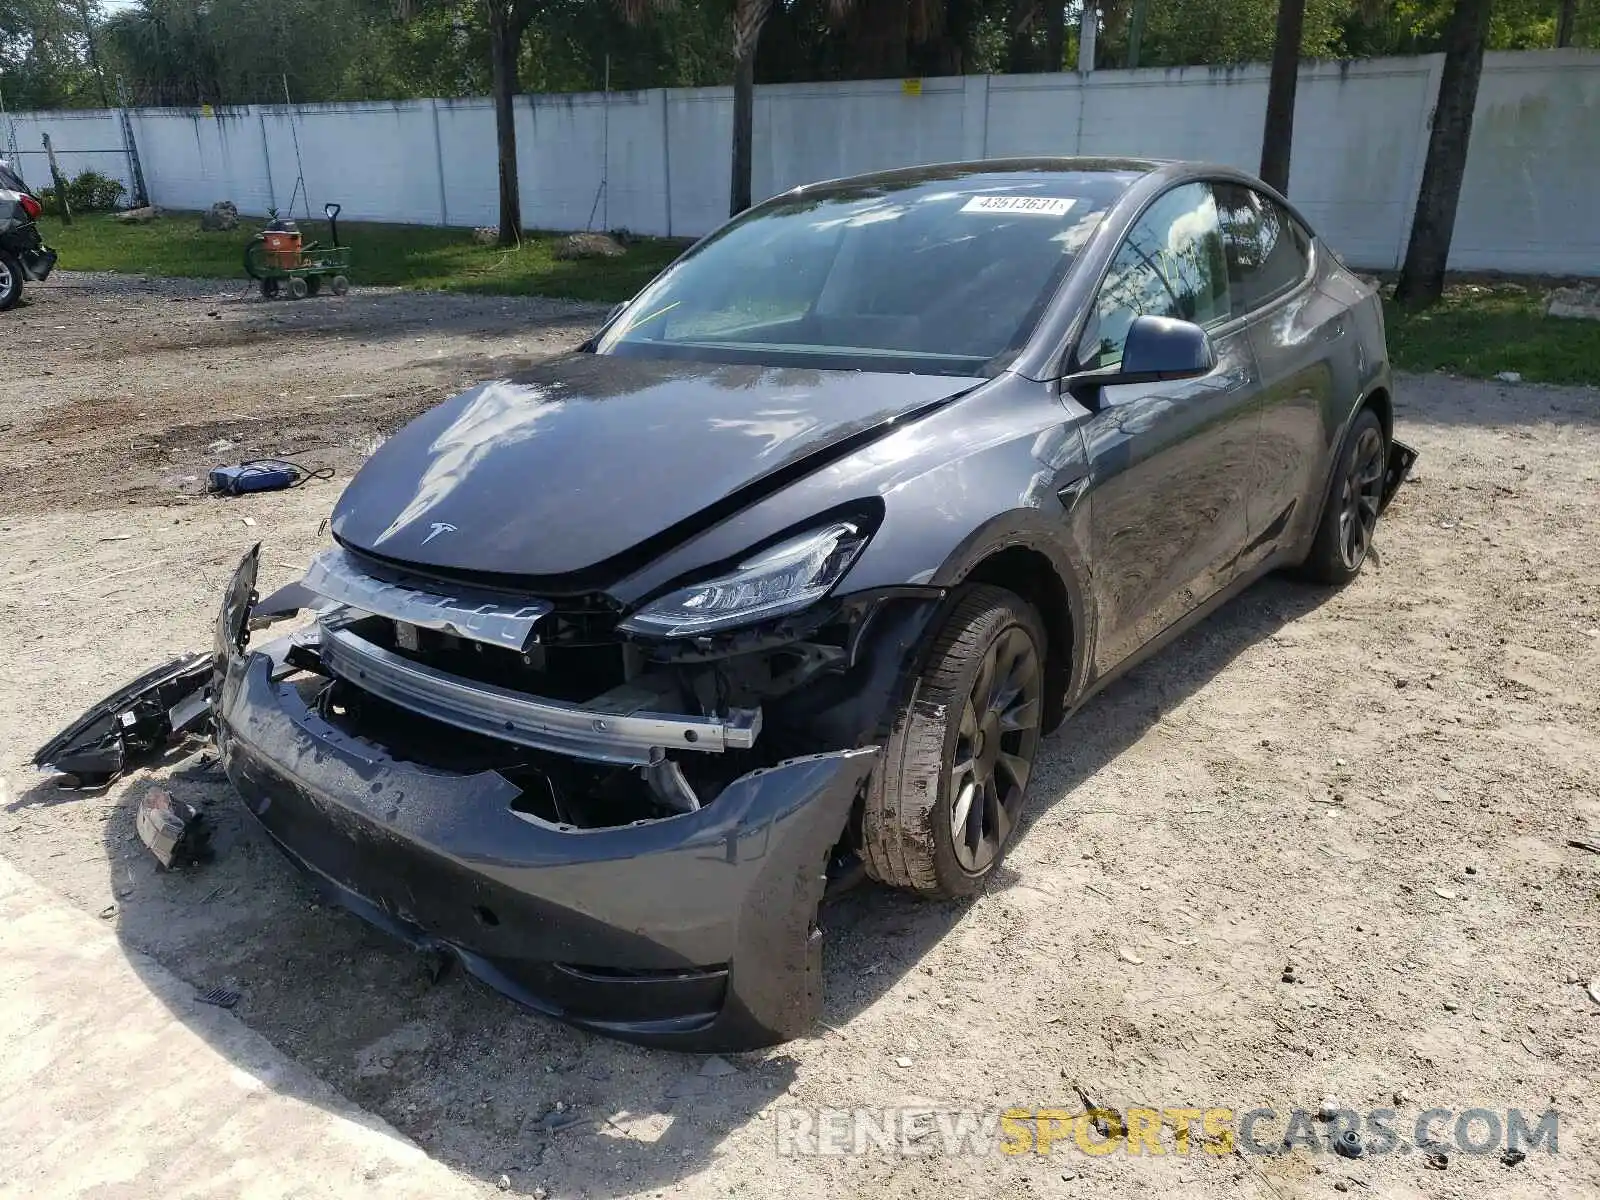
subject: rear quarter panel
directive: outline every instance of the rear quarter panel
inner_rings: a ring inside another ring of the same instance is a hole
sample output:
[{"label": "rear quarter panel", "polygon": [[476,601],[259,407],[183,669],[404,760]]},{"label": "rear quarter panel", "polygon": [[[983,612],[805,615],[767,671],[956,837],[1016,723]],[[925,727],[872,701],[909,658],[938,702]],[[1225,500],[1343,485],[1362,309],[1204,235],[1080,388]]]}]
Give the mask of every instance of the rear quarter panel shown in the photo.
[{"label": "rear quarter panel", "polygon": [[1388,385],[1387,355],[1384,349],[1381,309],[1375,289],[1345,269],[1319,240],[1312,283],[1264,312],[1254,323],[1252,335],[1265,391],[1253,484],[1254,516],[1263,529],[1281,528],[1278,545],[1303,548],[1315,534],[1335,456],[1353,414],[1374,388]]}]

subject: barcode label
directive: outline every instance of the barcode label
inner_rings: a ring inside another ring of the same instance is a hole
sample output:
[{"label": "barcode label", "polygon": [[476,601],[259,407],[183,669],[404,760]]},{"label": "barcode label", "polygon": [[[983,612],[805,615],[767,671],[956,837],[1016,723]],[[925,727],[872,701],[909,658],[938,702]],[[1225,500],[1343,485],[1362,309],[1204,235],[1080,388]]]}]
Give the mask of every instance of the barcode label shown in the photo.
[{"label": "barcode label", "polygon": [[1053,217],[1063,217],[1073,208],[1075,200],[1067,198],[1030,196],[978,195],[970,198],[960,211],[971,212],[1039,215]]}]

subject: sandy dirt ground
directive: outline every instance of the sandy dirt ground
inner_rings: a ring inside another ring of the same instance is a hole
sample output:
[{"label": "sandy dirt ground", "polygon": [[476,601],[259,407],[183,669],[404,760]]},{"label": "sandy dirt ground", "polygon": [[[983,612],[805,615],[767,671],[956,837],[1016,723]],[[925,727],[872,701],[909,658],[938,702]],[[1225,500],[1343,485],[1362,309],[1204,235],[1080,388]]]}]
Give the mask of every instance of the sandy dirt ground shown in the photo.
[{"label": "sandy dirt ground", "polygon": [[[1033,1197],[1592,1196],[1600,1192],[1600,1007],[1585,991],[1600,974],[1600,855],[1569,842],[1600,843],[1600,391],[1403,378],[1398,423],[1423,459],[1380,531],[1377,559],[1343,592],[1268,580],[1095,701],[1046,743],[1033,787],[1030,823],[992,887],[968,904],[928,905],[867,886],[829,906],[824,1024],[795,1044],[715,1061],[618,1045],[524,1012],[456,973],[435,984],[419,959],[349,916],[322,907],[251,823],[204,756],[177,757],[93,795],[40,785],[25,759],[57,727],[140,668],[206,644],[220,588],[249,543],[263,541],[264,588],[298,577],[343,482],[384,432],[457,387],[578,342],[596,310],[525,300],[374,292],[270,305],[214,285],[64,277],[0,321],[0,768],[11,789],[0,805],[0,852],[196,986],[238,989],[238,1017],[484,1190],[556,1196]],[[1294,1108],[1398,1109],[1396,1151],[1352,1162],[1305,1146],[1269,1157],[1160,1131],[1142,1153],[1086,1154],[1069,1137],[1047,1154],[962,1153],[914,1125],[904,1149],[829,1156],[779,1155],[780,1137],[819,1107],[969,1110],[978,1122],[1009,1106],[1082,1110],[1081,1092],[1103,1106],[1274,1111],[1252,1129],[1258,1143],[1281,1142]],[[1418,1114],[1433,1109],[1559,1112],[1558,1154],[1540,1148],[1515,1165],[1457,1149],[1453,1116],[1433,1124],[1449,1158],[1436,1170],[1415,1142]],[[161,874],[136,839],[131,806],[158,779],[211,813],[219,855],[200,870]],[[281,452],[337,475],[288,493],[225,501],[198,494],[207,466]]]}]

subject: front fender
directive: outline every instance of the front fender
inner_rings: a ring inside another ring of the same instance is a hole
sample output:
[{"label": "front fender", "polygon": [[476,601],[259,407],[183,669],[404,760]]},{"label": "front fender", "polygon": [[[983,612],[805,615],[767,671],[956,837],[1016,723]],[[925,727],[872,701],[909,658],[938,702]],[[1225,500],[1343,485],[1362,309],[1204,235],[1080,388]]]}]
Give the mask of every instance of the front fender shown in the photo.
[{"label": "front fender", "polygon": [[[956,546],[935,575],[935,582],[944,587],[954,587],[976,574],[983,575],[987,564],[1010,551],[1023,550],[1048,562],[1058,588],[1041,587],[1037,581],[1030,590],[1037,599],[1041,593],[1064,600],[1065,611],[1041,611],[1053,639],[1058,637],[1069,648],[1065,662],[1058,660],[1058,695],[1065,709],[1088,682],[1088,648],[1092,646],[1096,628],[1096,615],[1088,582],[1091,567],[1076,540],[1065,532],[1073,525],[1073,513],[1068,505],[1056,514],[1042,509],[1018,509],[995,515]],[[1003,573],[999,582],[1012,583],[1011,575]]]},{"label": "front fender", "polygon": [[1082,682],[1082,647],[1090,645],[1096,625],[1089,586],[1085,483],[1090,471],[1080,420],[1052,385],[1008,375],[814,473],[722,523],[608,590],[625,607],[676,581],[718,569],[780,530],[798,528],[845,503],[881,498],[883,520],[834,592],[838,598],[924,587],[943,590],[966,579],[994,554],[1021,547],[1040,554],[1050,565],[1066,598],[1075,656],[1069,672],[1074,688]]}]

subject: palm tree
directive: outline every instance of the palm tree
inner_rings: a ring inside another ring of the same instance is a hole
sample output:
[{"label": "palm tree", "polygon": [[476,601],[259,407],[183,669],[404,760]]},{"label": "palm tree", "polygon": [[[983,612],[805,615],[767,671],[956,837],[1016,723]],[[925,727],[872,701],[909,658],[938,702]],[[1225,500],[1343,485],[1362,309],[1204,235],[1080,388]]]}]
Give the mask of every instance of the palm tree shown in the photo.
[{"label": "palm tree", "polygon": [[1556,47],[1563,48],[1571,46],[1576,18],[1577,0],[1560,0],[1556,36]]},{"label": "palm tree", "polygon": [[1306,0],[1279,0],[1275,43],[1271,66],[1261,155],[1260,178],[1280,192],[1287,194],[1292,143],[1295,100]]},{"label": "palm tree", "polygon": [[1445,33],[1444,57],[1423,173],[1404,264],[1396,289],[1396,299],[1410,307],[1427,307],[1440,300],[1469,147],[1474,113],[1490,22],[1492,0],[1457,0]]},{"label": "palm tree", "polygon": [[[732,27],[735,64],[733,129],[730,190],[730,217],[743,211],[752,204],[753,114],[756,54],[760,35],[772,10],[773,0],[732,0]],[[947,16],[944,0],[824,0],[828,18],[836,27],[858,17],[874,31],[898,40],[902,60],[906,42],[925,43],[945,27]],[[1033,4],[1036,0],[1018,0],[1022,4]],[[628,3],[639,3],[643,0],[624,0]]]},{"label": "palm tree", "polygon": [[[1288,192],[1298,70],[1301,52],[1306,0],[1279,0],[1274,48],[1270,71],[1268,96],[1263,132],[1260,179],[1284,194]],[[1366,22],[1376,21],[1389,6],[1390,0],[1357,0],[1356,10]]]},{"label": "palm tree", "polygon": [[730,217],[750,207],[752,200],[753,112],[756,50],[761,30],[771,10],[772,0],[733,0],[733,48],[735,61],[733,131],[731,160]]},{"label": "palm tree", "polygon": [[[517,244],[521,238],[520,202],[514,109],[513,102],[519,86],[518,61],[523,38],[533,21],[551,8],[550,0],[475,0],[489,34],[492,88],[496,127],[499,203],[499,244],[507,246]],[[641,20],[650,8],[671,0],[615,0],[629,20]],[[400,15],[408,18],[428,3],[447,3],[451,0],[397,0]]]},{"label": "palm tree", "polygon": [[517,244],[521,238],[520,201],[513,99],[517,89],[517,60],[522,38],[538,10],[540,0],[482,0],[490,41],[493,104],[495,109],[499,198],[499,245],[506,246]]},{"label": "palm tree", "polygon": [[[517,59],[523,35],[542,7],[543,0],[477,0],[478,12],[489,34],[492,96],[495,115],[498,175],[499,245],[515,245],[521,241],[520,198],[513,99],[518,89]],[[451,0],[397,0],[397,12],[402,19],[411,19],[423,8]]]}]

